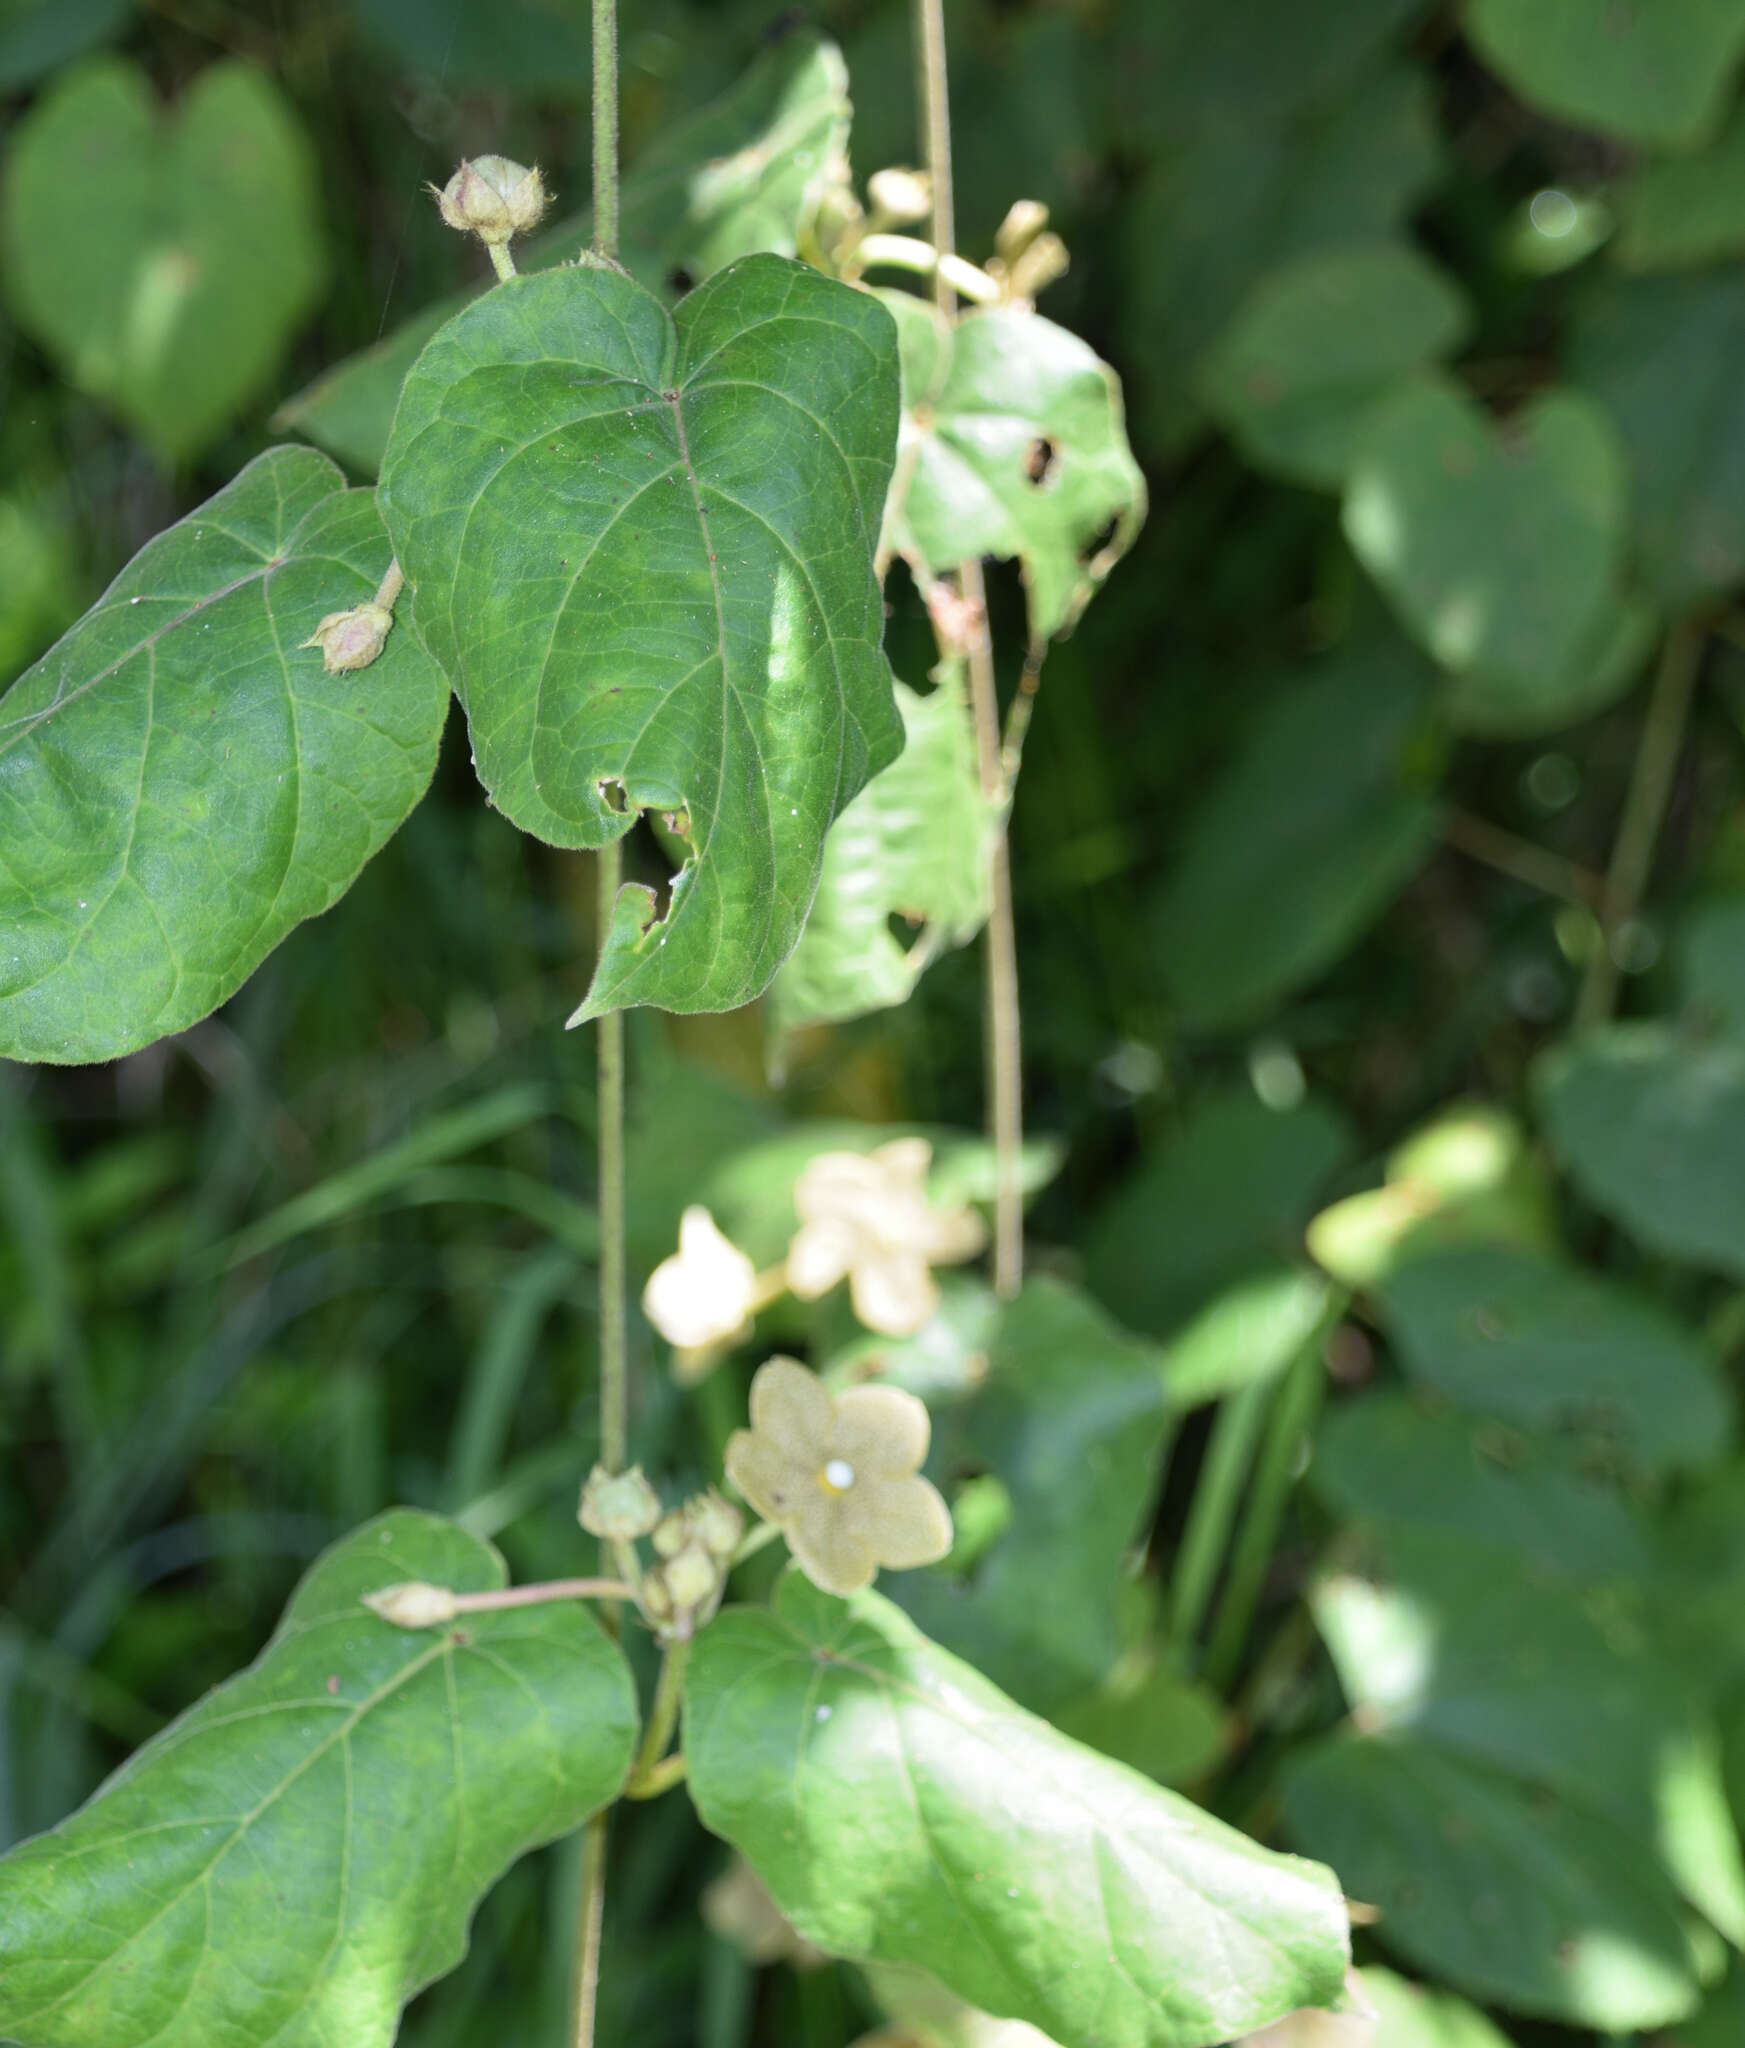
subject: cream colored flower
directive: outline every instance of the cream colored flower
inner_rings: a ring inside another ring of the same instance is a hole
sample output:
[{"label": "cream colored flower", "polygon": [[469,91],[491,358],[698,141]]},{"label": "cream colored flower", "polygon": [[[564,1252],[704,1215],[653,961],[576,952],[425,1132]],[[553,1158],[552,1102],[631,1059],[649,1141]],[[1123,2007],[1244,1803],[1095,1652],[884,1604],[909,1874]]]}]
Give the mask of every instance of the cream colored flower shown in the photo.
[{"label": "cream colored flower", "polygon": [[811,1159],[795,1183],[794,1200],[800,1224],[785,1262],[788,1286],[803,1299],[816,1299],[847,1276],[855,1316],[868,1328],[893,1337],[915,1334],[935,1313],[940,1297],[929,1267],[971,1258],[986,1240],[980,1216],[967,1207],[942,1212],[929,1206],[925,1187],[932,1149],[925,1139],[905,1137],[867,1154],[829,1153]]},{"label": "cream colored flower", "polygon": [[758,1299],[758,1278],[752,1261],[718,1229],[708,1209],[697,1204],[686,1209],[680,1223],[679,1250],[653,1269],[641,1298],[649,1322],[676,1350],[675,1368],[682,1381],[698,1379],[719,1350],[745,1333]]},{"label": "cream colored flower", "polygon": [[757,1512],[781,1528],[796,1560],[816,1585],[843,1596],[869,1585],[880,1566],[903,1570],[936,1561],[949,1551],[953,1534],[949,1510],[934,1486],[918,1474],[931,1438],[928,1411],[916,1397],[893,1387],[860,1385],[834,1397],[815,1375],[792,1359],[776,1357],[759,1368],[750,1391],[751,1429],[733,1432],[724,1457],[728,1476]]}]

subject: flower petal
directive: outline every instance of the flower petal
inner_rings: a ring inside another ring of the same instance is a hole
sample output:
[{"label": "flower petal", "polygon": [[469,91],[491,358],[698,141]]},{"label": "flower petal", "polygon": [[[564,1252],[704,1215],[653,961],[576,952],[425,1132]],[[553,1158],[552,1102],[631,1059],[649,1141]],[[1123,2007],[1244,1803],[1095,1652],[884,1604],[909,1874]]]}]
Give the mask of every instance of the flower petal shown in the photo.
[{"label": "flower petal", "polygon": [[855,1315],[867,1328],[889,1336],[912,1336],[929,1321],[939,1306],[940,1296],[923,1255],[918,1250],[893,1248],[877,1256],[858,1259],[850,1276],[851,1300]]},{"label": "flower petal", "polygon": [[896,1478],[915,1472],[925,1459],[930,1439],[930,1417],[922,1400],[904,1390],[887,1385],[862,1385],[850,1389],[836,1397],[836,1423],[830,1446],[832,1453],[846,1461],[860,1478]]},{"label": "flower petal", "polygon": [[931,1263],[940,1264],[956,1263],[974,1256],[987,1242],[987,1228],[981,1215],[972,1208],[964,1207],[951,1211],[928,1210],[922,1233],[922,1248]]},{"label": "flower petal", "polygon": [[922,1191],[932,1158],[931,1144],[926,1138],[911,1136],[890,1141],[874,1150],[869,1157],[881,1168],[886,1186],[894,1192]]},{"label": "flower petal", "polygon": [[811,1581],[825,1591],[845,1596],[868,1586],[876,1575],[878,1560],[873,1545],[843,1510],[855,1491],[837,1497],[820,1490],[782,1525],[793,1555]]},{"label": "flower petal", "polygon": [[748,1400],[753,1430],[788,1458],[811,1469],[823,1465],[834,1426],[834,1401],[819,1378],[795,1360],[777,1355],[760,1367],[753,1379]]},{"label": "flower petal", "polygon": [[804,1223],[791,1242],[785,1266],[788,1287],[802,1300],[816,1299],[838,1283],[848,1271],[858,1243],[854,1232],[838,1218],[822,1217]]},{"label": "flower petal", "polygon": [[807,1499],[816,1486],[814,1469],[791,1458],[770,1439],[750,1430],[737,1430],[730,1435],[724,1461],[727,1477],[760,1516],[778,1523],[793,1512],[796,1503]]},{"label": "flower petal", "polygon": [[953,1525],[946,1503],[933,1485],[918,1475],[891,1480],[875,1480],[864,1487],[857,1486],[839,1498],[846,1512],[843,1518],[854,1539],[865,1544],[880,1565],[904,1570],[937,1561],[947,1555],[953,1542]]}]

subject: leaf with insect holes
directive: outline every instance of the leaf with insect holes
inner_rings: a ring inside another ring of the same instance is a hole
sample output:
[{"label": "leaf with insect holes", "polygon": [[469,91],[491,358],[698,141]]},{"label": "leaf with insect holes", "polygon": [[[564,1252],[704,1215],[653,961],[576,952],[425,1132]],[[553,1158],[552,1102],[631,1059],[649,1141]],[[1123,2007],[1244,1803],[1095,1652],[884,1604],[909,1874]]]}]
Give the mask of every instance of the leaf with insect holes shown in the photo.
[{"label": "leaf with insect holes", "polygon": [[0,1057],[52,1062],[112,1059],[196,1022],[229,997],[300,921],[329,909],[422,797],[432,775],[448,698],[440,671],[404,625],[392,629],[379,660],[353,673],[327,674],[320,651],[302,646],[324,615],[368,600],[392,555],[370,492],[347,490],[338,468],[314,450],[281,447],[256,458],[223,490],[147,545],[85,616],[0,698]]},{"label": "leaf with insect holes", "polygon": [[1118,383],[1113,372],[1077,337],[1030,311],[1005,306],[968,314],[949,329],[936,309],[911,295],[890,290],[879,294],[898,321],[902,355],[904,426],[887,529],[890,544],[937,576],[978,555],[1018,560],[1023,570],[1032,636],[1043,641],[1068,631],[1139,530],[1146,509],[1146,485],[1127,445]]},{"label": "leaf with insect holes", "polygon": [[401,1630],[366,1611],[362,1597],[399,1581],[424,1580],[465,1592],[501,1588],[507,1573],[497,1551],[437,1516],[398,1509],[352,1532],[311,1566],[257,1663],[208,1695],[141,1750],[71,1819],[0,1860],[0,2033],[28,2048],[141,2048],[171,2042],[243,2048],[388,2048],[406,1999],[461,1960],[474,1905],[516,1856],[578,1826],[621,1790],[635,1745],[636,1695],[621,1651],[574,1602],[478,1613],[442,1630]]},{"label": "leaf with insect holes", "polygon": [[508,281],[460,314],[435,337],[407,379],[384,466],[379,500],[414,595],[414,621],[466,707],[480,780],[512,823],[556,846],[602,846],[622,836],[643,808],[665,814],[692,849],[661,920],[646,888],[622,891],[580,1019],[644,1002],[677,1011],[732,1009],[759,994],[798,940],[834,817],[901,746],[872,555],[896,443],[897,381],[893,325],[876,300],[787,260],[763,254],[721,271],[668,313],[650,293],[612,270],[583,266]]}]

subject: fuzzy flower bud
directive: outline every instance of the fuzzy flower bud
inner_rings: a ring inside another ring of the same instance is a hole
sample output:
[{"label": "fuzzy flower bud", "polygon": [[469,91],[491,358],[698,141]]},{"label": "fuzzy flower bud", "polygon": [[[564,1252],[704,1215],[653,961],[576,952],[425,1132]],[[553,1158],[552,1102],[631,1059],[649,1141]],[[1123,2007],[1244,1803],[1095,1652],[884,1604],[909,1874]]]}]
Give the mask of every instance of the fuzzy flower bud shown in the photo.
[{"label": "fuzzy flower bud", "polygon": [[1037,200],[1021,199],[1013,203],[995,235],[995,251],[1001,260],[1010,266],[1041,234],[1049,221],[1049,208]]},{"label": "fuzzy flower bud", "polygon": [[923,220],[930,213],[932,205],[931,180],[926,173],[904,168],[893,167],[874,172],[868,181],[867,191],[874,215],[881,227]]},{"label": "fuzzy flower bud", "polygon": [[373,601],[323,616],[313,635],[300,645],[321,648],[327,673],[349,672],[372,664],[382,651],[393,622],[392,610]]},{"label": "fuzzy flower bud", "polygon": [[647,1534],[661,1521],[661,1502],[638,1465],[619,1475],[609,1474],[602,1465],[596,1464],[583,1490],[579,1510],[580,1524],[589,1534],[612,1541],[633,1541]]},{"label": "fuzzy flower bud", "polygon": [[1066,246],[1058,235],[1048,231],[1037,236],[1011,263],[1008,282],[1011,297],[1018,300],[1033,300],[1042,290],[1065,274],[1069,267],[1069,254]]},{"label": "fuzzy flower bud", "polygon": [[457,230],[474,233],[487,243],[501,246],[537,225],[550,204],[539,171],[494,154],[463,161],[437,199],[443,220]]},{"label": "fuzzy flower bud", "polygon": [[722,1575],[719,1561],[699,1543],[691,1542],[675,1554],[664,1566],[663,1576],[676,1609],[696,1609],[711,1601],[719,1587]]},{"label": "fuzzy flower bud", "polygon": [[441,1625],[453,1620],[457,1612],[456,1597],[451,1590],[423,1582],[402,1582],[364,1596],[364,1604],[385,1620],[405,1629],[423,1629]]}]

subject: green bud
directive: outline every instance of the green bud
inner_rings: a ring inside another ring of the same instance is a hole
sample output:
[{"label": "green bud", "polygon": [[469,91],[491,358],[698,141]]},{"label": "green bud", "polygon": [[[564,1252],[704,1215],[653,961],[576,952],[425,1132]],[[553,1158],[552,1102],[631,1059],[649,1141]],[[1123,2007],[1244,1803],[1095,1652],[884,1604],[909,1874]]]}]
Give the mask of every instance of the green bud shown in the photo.
[{"label": "green bud", "polygon": [[613,1476],[602,1465],[596,1464],[583,1490],[579,1508],[579,1522],[588,1533],[612,1541],[632,1541],[649,1533],[662,1518],[661,1502],[639,1466]]}]

